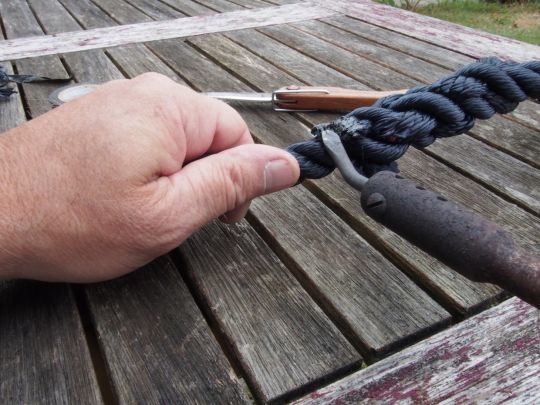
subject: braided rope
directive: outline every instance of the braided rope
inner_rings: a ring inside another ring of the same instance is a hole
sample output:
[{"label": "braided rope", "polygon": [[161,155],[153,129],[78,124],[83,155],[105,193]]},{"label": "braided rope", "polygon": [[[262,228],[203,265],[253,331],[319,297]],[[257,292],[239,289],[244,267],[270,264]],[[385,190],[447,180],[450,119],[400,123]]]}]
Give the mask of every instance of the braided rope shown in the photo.
[{"label": "braided rope", "polygon": [[413,88],[402,95],[394,95],[382,98],[371,107],[359,108],[333,122],[317,125],[311,131],[314,136],[311,140],[290,145],[287,149],[298,160],[301,170],[301,179],[325,177],[334,170],[335,164],[325,149],[321,139],[322,130],[332,130],[339,135],[348,154],[358,171],[368,177],[382,170],[398,171],[396,160],[406,152],[410,145],[421,149],[433,143],[437,138],[453,136],[464,133],[473,127],[476,119],[488,119],[496,113],[504,114],[513,111],[519,103],[529,98],[540,101],[540,61],[521,63],[503,61],[495,58],[486,58],[464,67],[453,74],[430,85]]}]

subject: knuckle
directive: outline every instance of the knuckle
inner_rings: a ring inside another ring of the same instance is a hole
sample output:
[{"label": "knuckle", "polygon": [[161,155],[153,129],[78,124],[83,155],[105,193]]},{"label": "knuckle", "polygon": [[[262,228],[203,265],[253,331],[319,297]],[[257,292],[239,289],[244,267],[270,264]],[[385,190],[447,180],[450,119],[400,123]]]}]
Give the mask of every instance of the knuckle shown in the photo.
[{"label": "knuckle", "polygon": [[224,182],[225,199],[227,211],[230,211],[244,203],[250,199],[250,192],[253,187],[251,177],[246,172],[240,163],[232,159],[226,161],[224,172],[225,181]]},{"label": "knuckle", "polygon": [[134,80],[136,81],[148,83],[152,83],[166,81],[170,81],[170,79],[164,75],[156,72],[146,72],[142,74],[137,76]]}]

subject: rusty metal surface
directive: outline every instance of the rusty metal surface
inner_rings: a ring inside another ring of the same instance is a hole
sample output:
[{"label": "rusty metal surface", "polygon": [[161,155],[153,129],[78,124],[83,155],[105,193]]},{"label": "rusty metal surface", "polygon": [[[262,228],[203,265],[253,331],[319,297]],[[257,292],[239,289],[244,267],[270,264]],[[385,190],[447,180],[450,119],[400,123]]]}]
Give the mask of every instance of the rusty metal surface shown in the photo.
[{"label": "rusty metal surface", "polygon": [[510,291],[536,307],[540,307],[540,258],[518,246],[512,235],[493,222],[423,187],[392,172],[380,172],[369,179],[362,191],[361,204],[368,215],[471,280],[496,284]]}]

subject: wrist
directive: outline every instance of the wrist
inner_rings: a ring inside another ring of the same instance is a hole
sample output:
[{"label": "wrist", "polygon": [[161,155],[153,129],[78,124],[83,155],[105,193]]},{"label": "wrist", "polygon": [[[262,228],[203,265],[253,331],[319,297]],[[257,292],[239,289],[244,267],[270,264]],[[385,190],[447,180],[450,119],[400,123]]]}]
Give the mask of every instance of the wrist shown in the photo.
[{"label": "wrist", "polygon": [[24,201],[24,197],[20,191],[24,188],[23,184],[24,172],[19,163],[21,155],[20,140],[15,129],[0,135],[0,209],[2,213],[0,217],[0,280],[6,280],[18,278],[24,260],[25,234],[28,230],[24,230],[28,220],[23,208],[29,201]]}]

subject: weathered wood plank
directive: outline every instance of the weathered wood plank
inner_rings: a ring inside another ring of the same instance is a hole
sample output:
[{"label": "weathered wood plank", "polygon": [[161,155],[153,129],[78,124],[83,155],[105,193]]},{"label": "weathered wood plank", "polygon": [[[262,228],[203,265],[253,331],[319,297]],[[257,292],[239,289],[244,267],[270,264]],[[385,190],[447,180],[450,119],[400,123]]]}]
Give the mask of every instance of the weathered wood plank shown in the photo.
[{"label": "weathered wood plank", "polygon": [[513,298],[458,325],[425,340],[364,370],[358,372],[342,380],[314,392],[299,400],[294,404],[326,404],[330,403],[351,404],[379,402],[386,403],[402,402],[407,403],[528,403],[532,404],[540,402],[540,312],[522,301]]},{"label": "weathered wood plank", "polygon": [[[382,249],[389,252],[399,263],[404,265],[427,288],[444,301],[461,311],[468,311],[483,302],[496,296],[498,289],[488,285],[469,282],[411,246],[400,238],[376,224],[359,211],[358,195],[337,176],[333,175],[331,179],[314,182],[314,191],[349,220],[355,227],[363,232],[369,231],[374,232],[371,236]],[[438,191],[478,210],[485,215],[509,227],[527,244],[537,248],[538,221],[512,204],[506,203],[476,184],[416,150],[412,150],[400,161],[403,172],[430,187],[439,187]],[[212,35],[188,39],[190,43],[213,59],[218,61],[229,71],[234,72],[259,90],[267,91],[278,86],[291,82],[291,77],[259,57],[220,35]],[[288,121],[289,128],[281,133],[270,129],[255,132],[263,142],[283,147],[302,138],[305,133],[302,126]],[[320,118],[318,114],[305,114],[303,119],[314,125]],[[286,60],[295,61],[294,51],[289,50]],[[261,35],[259,50],[267,47]],[[257,33],[244,32],[245,37],[257,36]],[[237,36],[241,33],[233,33],[226,36]],[[301,64],[297,69],[304,69]]]},{"label": "weathered wood plank", "polygon": [[[0,2],[0,13],[3,17],[3,25],[8,38],[17,38],[32,35],[43,35],[43,31],[34,16],[27,3],[20,1],[14,2]],[[22,74],[27,73],[37,75],[48,76],[58,78],[68,78],[69,75],[64,68],[59,58],[55,56],[45,56],[47,57],[27,59],[17,61],[16,65],[18,72]],[[41,83],[23,84],[25,100],[32,117],[35,117],[51,109],[49,103],[44,103],[41,101],[51,93],[58,84]]]},{"label": "weathered wood plank", "polygon": [[497,35],[491,34],[445,21],[397,8],[375,3],[368,0],[334,0],[330,2],[322,0],[313,0],[317,3],[323,4],[327,7],[356,18],[360,20],[411,36],[433,44],[477,58],[488,56],[496,56],[507,59],[512,59],[518,61],[526,61],[540,58],[540,47]]},{"label": "weathered wood plank", "polygon": [[462,66],[473,62],[476,58],[464,55],[424,41],[410,36],[393,31],[390,27],[381,27],[347,16],[339,16],[321,20],[322,22],[344,30],[366,40],[372,41],[398,51],[403,52],[427,62],[436,64],[443,68],[450,70],[455,70]]},{"label": "weathered wood plank", "polygon": [[360,357],[270,249],[249,225],[244,221],[234,227],[216,223],[209,225],[194,235],[181,248],[189,279],[217,323],[220,332],[224,334],[237,356],[259,400],[263,402],[275,402],[318,385],[322,382],[359,367]]},{"label": "weathered wood plank", "polygon": [[[125,77],[101,50],[91,50],[93,51],[66,54],[63,57],[70,70],[76,77],[77,81],[81,82],[102,83],[110,80],[121,79]],[[54,35],[59,32],[82,30],[77,21],[71,16],[61,4],[56,1],[36,0],[28,0],[29,4],[35,12],[41,25],[46,33]]]},{"label": "weathered wood plank", "polygon": [[[295,48],[303,52],[311,50],[308,54],[322,62],[330,65],[339,70],[352,66],[351,72],[361,81],[364,76],[370,77],[369,86],[378,88],[377,80],[371,78],[382,74],[382,84],[378,87],[384,89],[389,85],[388,74],[380,73],[375,64],[382,64],[387,68],[383,71],[395,70],[418,80],[414,85],[431,82],[450,73],[449,71],[433,64],[424,62],[415,57],[408,57],[401,51],[368,43],[352,34],[344,32],[317,21],[308,21],[292,25],[323,40],[313,44],[313,37],[309,36]],[[471,135],[486,143],[538,168],[537,156],[540,152],[540,140],[538,130],[520,125],[496,115],[489,121],[478,121]],[[338,51],[338,55],[328,57],[325,42],[331,43],[360,55],[363,59],[367,58],[377,63],[365,65],[353,59],[349,64],[343,62],[350,60],[350,56]],[[431,47],[430,62],[433,58],[433,53],[442,55],[451,54],[448,58],[454,65],[456,60],[463,60],[461,65],[473,62],[471,58],[418,41],[421,48]],[[285,44],[294,46],[297,39],[294,31],[283,27],[276,29],[263,30],[267,35],[270,31],[277,33],[278,37],[273,36]],[[220,11],[232,11],[240,7],[225,0],[204,0],[204,4]],[[417,40],[385,30],[378,35],[385,37],[393,35],[401,47],[407,47],[409,43]],[[530,108],[529,103],[522,103],[520,111],[529,112],[534,116],[540,109]],[[252,7],[260,5],[260,0],[239,1],[244,6]],[[384,30],[352,19],[357,24],[363,24],[371,28]],[[385,45],[393,44],[391,40],[386,40]],[[316,55],[322,55],[322,59],[318,59]],[[334,17],[339,20],[346,17]],[[287,2],[278,1],[279,5]],[[493,131],[494,126],[497,130]]]},{"label": "weathered wood plank", "polygon": [[[315,86],[320,85],[335,86],[358,89],[369,89],[366,85],[315,60],[306,56],[299,52],[256,31],[250,30],[230,32],[226,36],[247,49],[257,56],[265,60],[268,64],[273,65],[283,70],[289,75],[296,78],[303,83],[308,79]],[[253,51],[256,42],[258,45],[258,51]],[[289,83],[280,83],[278,87],[284,84],[291,84]]]},{"label": "weathered wood plank", "polygon": [[247,403],[241,382],[237,378],[175,267],[169,258],[162,257],[132,274],[117,280],[86,287],[86,292],[101,347],[107,359],[107,366],[113,382],[116,396],[121,403]]},{"label": "weathered wood plank", "polygon": [[[369,40],[360,38],[356,35],[319,21],[307,21],[299,23],[288,25],[307,33],[336,46],[346,50],[385,67],[396,71],[402,74],[413,78],[420,82],[432,82],[444,76],[449,74],[449,70],[425,61],[398,50],[392,49]],[[335,63],[340,63],[339,58]]]},{"label": "weathered wood plank", "polygon": [[359,81],[372,88],[385,89],[407,89],[418,84],[418,81],[364,58],[338,47],[332,46],[327,42],[307,33],[292,28],[288,26],[282,27],[273,27],[280,29],[261,29],[259,31],[284,44],[303,53],[308,56],[338,71]]},{"label": "weathered wood plank", "polygon": [[[24,111],[20,94],[17,93],[12,95],[8,100],[0,101],[0,134],[21,124],[26,121],[25,113]],[[14,73],[13,72],[10,62],[0,62],[3,67],[8,74]],[[3,35],[0,30],[0,40],[3,39]]]},{"label": "weathered wood plank", "polygon": [[[160,0],[163,2],[178,10],[186,15],[191,16],[196,16],[209,15],[216,14],[216,12],[195,1],[175,0]],[[295,3],[299,3],[296,0]],[[267,4],[268,7],[271,4]]]},{"label": "weathered wood plank", "polygon": [[[113,48],[106,52],[112,60],[116,63],[117,67],[121,66],[122,72],[129,77],[133,77],[139,74],[151,71],[161,73],[178,82],[185,84],[177,75],[156,56],[142,44],[130,44],[132,45]],[[91,28],[113,26],[117,25],[116,21],[89,0],[59,0],[62,4],[77,20],[86,29]],[[139,15],[145,15],[137,10],[133,9],[126,18],[133,18],[132,14]],[[117,9],[119,4],[126,4],[122,1],[118,2],[109,1],[108,3],[114,6],[112,9]]]},{"label": "weathered wood plank", "polygon": [[[471,63],[477,59],[405,35],[355,19],[344,16],[331,18],[322,20],[326,23],[347,31],[360,37],[386,46],[393,49],[403,52],[432,63],[448,68],[453,71],[467,64]],[[524,124],[528,125],[533,129],[540,128],[540,110],[535,103],[529,101],[523,103],[512,113],[507,115]]]},{"label": "weathered wood plank", "polygon": [[80,32],[59,32],[54,35],[50,35],[11,40],[7,40],[0,43],[0,60],[13,60],[30,57],[72,52],[109,47],[132,43],[152,41],[170,38],[177,38],[208,33],[242,29],[333,16],[335,12],[308,2],[303,2],[297,4],[281,6],[272,6],[264,9],[250,10],[243,10],[221,14],[181,18],[173,20],[151,22],[114,27],[99,28]]},{"label": "weathered wood plank", "polygon": [[507,198],[535,213],[540,213],[540,171],[518,160],[469,137],[463,136],[440,139],[427,149],[427,153],[432,153],[458,170],[462,170],[487,187],[498,191]]},{"label": "weathered wood plank", "polygon": [[154,21],[153,19],[136,8],[129,3],[124,1],[96,0],[91,1],[100,7],[99,8],[108,14],[113,19],[117,22],[121,22],[124,24],[135,24],[143,22],[149,22]]},{"label": "weathered wood plank", "polygon": [[162,2],[154,0],[130,0],[129,3],[148,16],[155,20],[167,20],[180,18],[186,16],[173,8],[166,4]]},{"label": "weathered wood plank", "polygon": [[[455,70],[476,60],[476,58],[472,58],[450,50],[442,48],[396,32],[349,17],[342,16],[332,18],[323,20],[324,22],[352,33],[362,38],[367,39],[408,54],[432,63]],[[524,102],[512,113],[508,115],[520,122],[536,129],[540,127],[540,110],[534,102]]]},{"label": "weathered wood plank", "polygon": [[0,397],[4,403],[35,404],[41,403],[68,404],[74,403],[91,404],[102,403],[101,397],[75,302],[68,286],[63,284],[48,284],[24,281],[0,282]]},{"label": "weathered wood plank", "polygon": [[[532,211],[538,211],[538,200],[535,189],[536,183],[524,182],[523,179],[538,176],[538,170],[516,159],[505,155],[494,148],[481,143],[473,141],[465,136],[453,137],[451,141],[455,148],[459,150],[461,156],[470,156],[471,150],[471,142],[477,146],[475,150],[481,150],[485,159],[459,159],[458,155],[445,154],[444,159],[449,163],[481,183],[489,183],[490,187],[511,200]],[[340,67],[336,66],[338,57],[334,52],[334,48],[327,43],[312,36],[286,26],[278,27],[259,28],[258,30],[301,52],[306,55],[316,59],[320,62],[338,69],[349,76],[364,83],[368,83],[377,89],[401,88],[404,83],[402,77],[396,77],[392,71],[379,66],[380,73],[374,75],[373,70],[364,64],[364,59],[348,53],[348,61],[345,61],[345,56],[340,53],[339,60]],[[266,49],[261,46],[262,38],[258,38],[253,31],[244,30],[227,35],[252,52],[273,61],[275,65],[280,66],[280,61],[265,54]],[[427,149],[439,157],[438,152],[442,146],[439,141]],[[507,184],[517,183],[513,188],[508,188]],[[487,165],[486,160],[492,163]],[[530,143],[535,144],[533,139]],[[405,78],[410,81],[413,79]]]},{"label": "weathered wood plank", "polygon": [[[283,232],[274,248],[280,250],[310,291],[341,326],[346,329],[352,339],[358,346],[380,354],[394,349],[409,339],[415,339],[448,321],[448,314],[400,272],[311,194],[301,188],[278,194],[277,200],[259,200],[254,206],[257,219],[265,216],[265,225],[275,233]],[[190,47],[177,41],[165,41],[148,46],[199,90],[210,91],[218,88],[236,91],[250,90],[247,86],[196,52]],[[307,135],[307,129],[292,117],[245,107],[239,109],[257,138],[267,139],[280,133],[297,133],[299,128]]]},{"label": "weathered wood plank", "polygon": [[[388,76],[391,76],[392,82],[401,88],[408,88],[416,84],[416,82],[396,72],[386,69],[381,69],[381,66],[368,60],[356,58],[349,52],[347,52],[340,48],[327,46],[329,45],[321,41],[316,37],[310,36],[310,40],[302,41],[301,46],[301,52],[308,51],[308,56],[320,62],[319,54],[324,54],[323,63],[344,74],[350,76],[350,72],[366,72],[370,77],[373,83],[366,83],[361,79],[355,78],[359,81],[367,85],[384,87],[388,82]],[[262,32],[279,41],[289,47],[295,48],[294,43],[294,35],[303,35],[299,31],[294,32],[287,26],[274,27],[280,30],[284,30],[290,34],[284,40],[278,35],[277,37],[272,35],[276,30],[262,30]],[[203,4],[210,6],[222,12],[226,12],[240,6],[223,0],[203,0]],[[379,82],[380,74],[386,77]]]},{"label": "weathered wood plank", "polygon": [[[415,79],[422,83],[429,84],[450,74],[448,70],[401,52],[379,45],[350,33],[318,21],[307,21],[291,25],[303,31],[316,36],[325,41],[359,55],[363,58],[367,58]],[[497,115],[486,121],[478,121],[470,135],[513,156],[537,167],[540,163],[537,161],[540,154],[540,133],[535,129],[529,128]]]}]

